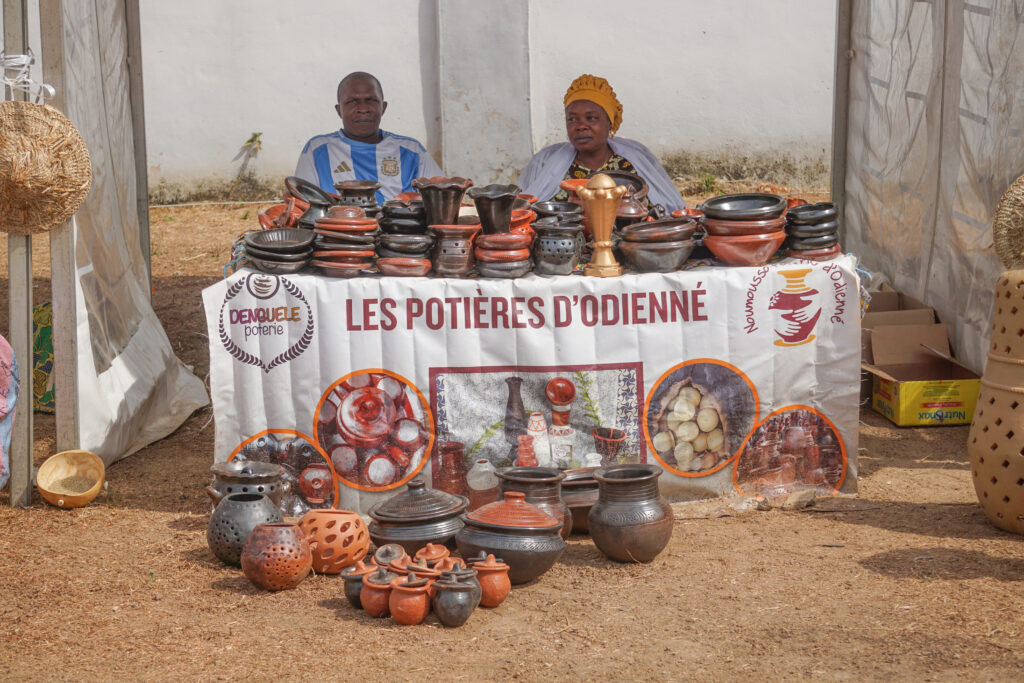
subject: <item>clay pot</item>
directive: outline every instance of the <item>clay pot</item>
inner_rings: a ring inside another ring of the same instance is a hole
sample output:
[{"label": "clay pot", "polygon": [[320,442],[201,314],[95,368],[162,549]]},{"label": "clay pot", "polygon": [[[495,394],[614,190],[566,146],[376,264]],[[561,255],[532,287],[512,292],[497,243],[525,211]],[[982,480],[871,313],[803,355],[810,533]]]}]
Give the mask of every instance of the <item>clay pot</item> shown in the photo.
[{"label": "clay pot", "polygon": [[497,263],[520,262],[529,259],[531,255],[529,249],[524,248],[520,249],[485,249],[478,247],[474,250],[474,256],[476,261],[484,263]]},{"label": "clay pot", "polygon": [[472,249],[473,239],[480,230],[480,224],[432,224],[429,229],[437,238],[432,253],[433,267],[436,274],[443,277],[454,276],[464,276],[472,271],[474,263]]},{"label": "clay pot", "polygon": [[472,511],[486,504],[494,501],[498,496],[499,481],[497,475],[497,471],[487,459],[478,459],[466,475],[469,503],[468,510]]},{"label": "clay pot", "polygon": [[466,565],[465,561],[461,558],[449,556],[438,561],[433,568],[437,571],[442,573],[449,572],[455,569],[464,569]]},{"label": "clay pot", "polygon": [[508,577],[509,566],[500,560],[496,559],[493,554],[488,554],[483,561],[475,561],[472,566],[475,571],[482,590],[480,602],[481,606],[493,608],[501,604],[511,591],[511,583]]},{"label": "clay pot", "polygon": [[392,498],[371,507],[367,514],[373,519],[369,526],[370,539],[379,546],[392,543],[401,545],[407,553],[414,554],[429,542],[451,545],[456,534],[463,526],[460,516],[468,505],[468,499],[463,496],[450,494],[436,489],[427,489],[423,480],[418,477],[407,483],[407,490]]},{"label": "clay pot", "polygon": [[360,599],[362,607],[370,617],[388,617],[390,613],[389,599],[392,589],[392,582],[399,576],[383,566],[378,566],[376,571],[365,575],[362,580],[363,584]]},{"label": "clay pot", "polygon": [[359,561],[365,556],[369,547],[370,540],[367,528],[360,515],[352,511],[333,509],[311,510],[302,517],[299,524],[309,541],[312,554],[312,564],[314,571],[320,574],[336,574]]},{"label": "clay pot", "polygon": [[620,234],[623,240],[635,242],[668,242],[684,240],[692,238],[700,226],[697,222],[690,218],[683,217],[681,218],[670,218],[653,221],[640,222],[627,225],[620,229]]},{"label": "clay pot", "polygon": [[392,618],[398,623],[404,625],[416,625],[423,621],[430,610],[430,580],[411,576],[401,576],[392,580],[388,606]]},{"label": "clay pot", "polygon": [[474,607],[479,604],[482,594],[482,589],[478,579],[478,574],[476,570],[464,567],[460,567],[452,570],[444,574],[443,578],[450,581],[453,580],[469,586]]},{"label": "clay pot", "polygon": [[268,590],[278,591],[294,588],[309,574],[311,567],[311,553],[309,544],[302,529],[297,524],[286,522],[258,524],[248,537],[240,557],[242,571],[254,584]]},{"label": "clay pot", "polygon": [[510,491],[522,491],[525,495],[525,501],[536,506],[554,518],[562,520],[561,536],[567,539],[572,531],[572,513],[561,497],[561,483],[566,475],[555,468],[539,467],[513,467],[496,473],[500,481],[499,488],[501,494]]},{"label": "clay pot", "polygon": [[453,577],[446,580],[439,580],[433,584],[434,594],[432,602],[432,608],[435,615],[444,626],[451,627],[458,627],[466,623],[477,605],[474,601],[474,587],[470,584],[459,581]]},{"label": "clay pot", "polygon": [[419,277],[427,275],[433,266],[429,259],[406,258],[381,258],[376,261],[377,266],[383,275],[402,277]]},{"label": "clay pot", "polygon": [[275,505],[279,507],[284,496],[290,488],[290,483],[282,480],[286,472],[283,466],[267,462],[244,460],[234,460],[215,464],[210,468],[215,480],[205,490],[215,506],[227,495],[234,493],[258,493],[267,495]]},{"label": "clay pot", "polygon": [[529,272],[532,268],[533,263],[529,260],[524,260],[520,261],[487,263],[485,262],[476,262],[475,267],[477,272],[480,276],[489,278],[512,279],[521,277]]},{"label": "clay pot", "polygon": [[719,196],[706,200],[700,208],[707,218],[729,220],[762,220],[776,218],[783,215],[787,208],[787,200],[777,195],[762,193],[739,193]]},{"label": "clay pot", "polygon": [[747,236],[719,236],[707,235],[703,241],[704,245],[710,249],[717,259],[728,265],[741,266],[760,266],[767,262],[778,249],[786,237],[785,231],[773,233]]},{"label": "clay pot", "polygon": [[501,234],[508,233],[510,229],[512,206],[521,190],[518,186],[510,184],[491,184],[484,186],[471,188],[468,192],[470,198],[474,201],[484,234]]},{"label": "clay pot", "polygon": [[786,221],[784,217],[762,220],[727,220],[713,219],[705,217],[701,222],[707,234],[712,235],[737,236],[773,233],[784,228]]},{"label": "clay pot", "polygon": [[333,184],[338,193],[340,204],[354,205],[366,208],[378,208],[376,193],[382,186],[379,182],[368,180],[344,180]]},{"label": "clay pot", "polygon": [[695,239],[665,242],[639,242],[621,241],[618,246],[626,260],[633,269],[639,272],[670,272],[678,270],[689,257],[696,245]]},{"label": "clay pot", "polygon": [[593,472],[600,468],[594,467],[564,470],[565,478],[562,482],[562,499],[572,513],[574,533],[589,533],[589,511],[597,501],[599,496],[599,484],[593,477]]},{"label": "clay pot", "polygon": [[362,609],[361,594],[363,585],[362,578],[368,574],[375,572],[378,568],[376,564],[368,563],[361,560],[341,571],[341,577],[344,582],[344,593],[346,598],[352,606],[358,609]]},{"label": "clay pot", "polygon": [[627,436],[624,430],[613,428],[601,427],[591,431],[595,442],[595,449],[601,456],[602,465],[613,465],[617,463],[617,454]]},{"label": "clay pot", "polygon": [[432,581],[440,577],[441,571],[430,567],[426,561],[422,559],[417,559],[414,561],[409,561],[405,566],[406,573],[416,577],[429,579]]},{"label": "clay pot", "polygon": [[833,203],[827,202],[812,204],[806,204],[789,207],[786,213],[786,218],[787,222],[797,225],[814,225],[837,220],[838,214],[838,207]]},{"label": "clay pot", "polygon": [[658,479],[663,470],[653,465],[629,464],[609,466],[598,470],[593,474],[600,486],[599,497],[589,514],[590,534],[598,548],[609,558],[623,562],[650,562],[665,548],[671,537],[674,517],[672,509],[659,492]]},{"label": "clay pot", "polygon": [[478,249],[495,250],[515,250],[529,248],[531,240],[529,236],[516,233],[508,233],[506,234],[484,234],[480,235],[476,238],[474,243]]},{"label": "clay pot", "polygon": [[484,506],[463,516],[465,526],[456,536],[456,542],[462,557],[470,557],[481,553],[501,555],[509,566],[509,578],[512,584],[522,584],[537,578],[550,569],[565,549],[565,543],[559,533],[562,522],[525,501],[525,494],[517,491],[510,491],[504,494],[504,499]]},{"label": "clay pot", "polygon": [[346,396],[337,412],[336,424],[339,433],[349,445],[360,448],[371,448],[381,445],[387,440],[396,416],[396,408],[393,400],[378,387],[366,386],[353,391]]},{"label": "clay pot", "polygon": [[471,180],[460,177],[450,177],[436,176],[416,178],[412,182],[412,186],[420,191],[426,211],[428,225],[448,225],[456,223],[463,194],[473,184]]},{"label": "clay pot", "polygon": [[431,543],[427,543],[424,547],[418,550],[415,554],[415,559],[425,561],[429,567],[434,567],[440,561],[450,555],[450,551],[445,545]]},{"label": "clay pot", "polygon": [[581,253],[580,237],[583,229],[582,225],[578,223],[547,225],[542,225],[538,222],[533,225],[538,235],[533,252],[536,261],[535,272],[542,275],[569,275],[574,271],[579,261]]},{"label": "clay pot", "polygon": [[791,237],[803,239],[807,238],[820,237],[828,235],[836,235],[839,225],[839,220],[833,220],[811,225],[806,225],[787,223],[786,228],[786,233]]},{"label": "clay pot", "polygon": [[212,552],[222,561],[229,565],[239,566],[242,551],[250,533],[257,525],[284,521],[278,508],[265,494],[253,493],[237,493],[225,496],[217,506],[211,516],[207,530],[207,541]]}]

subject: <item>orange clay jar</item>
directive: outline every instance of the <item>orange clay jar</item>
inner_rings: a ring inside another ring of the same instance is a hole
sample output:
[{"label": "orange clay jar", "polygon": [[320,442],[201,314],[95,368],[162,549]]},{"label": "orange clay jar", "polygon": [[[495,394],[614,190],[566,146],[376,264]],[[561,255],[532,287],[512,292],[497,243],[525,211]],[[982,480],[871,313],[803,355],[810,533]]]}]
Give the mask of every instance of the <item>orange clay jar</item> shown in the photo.
[{"label": "orange clay jar", "polygon": [[363,559],[369,547],[370,539],[366,525],[357,513],[345,510],[327,509],[315,509],[307,512],[300,520],[299,526],[306,534],[312,553],[312,567],[315,572],[321,574],[335,574]]},{"label": "orange clay jar", "polygon": [[418,550],[415,554],[414,559],[418,560],[422,559],[426,562],[428,566],[432,567],[438,562],[445,558],[450,556],[450,551],[445,545],[432,543],[428,542],[424,547]]},{"label": "orange clay jar", "polygon": [[477,576],[482,592],[480,605],[486,607],[496,607],[502,603],[511,591],[511,584],[508,576],[509,566],[503,562],[497,560],[493,554],[488,554],[485,560],[474,562],[472,568],[477,571]]},{"label": "orange clay jar", "polygon": [[392,581],[399,577],[395,573],[388,571],[383,567],[378,567],[376,572],[365,575],[362,580],[363,586],[360,596],[360,601],[364,610],[369,615],[373,617],[387,617],[390,613],[389,600],[392,589]]},{"label": "orange clay jar", "polygon": [[410,575],[396,578],[391,583],[391,592],[389,598],[389,607],[392,618],[399,624],[408,625],[415,625],[421,623],[426,617],[430,610],[430,588],[431,580]]}]

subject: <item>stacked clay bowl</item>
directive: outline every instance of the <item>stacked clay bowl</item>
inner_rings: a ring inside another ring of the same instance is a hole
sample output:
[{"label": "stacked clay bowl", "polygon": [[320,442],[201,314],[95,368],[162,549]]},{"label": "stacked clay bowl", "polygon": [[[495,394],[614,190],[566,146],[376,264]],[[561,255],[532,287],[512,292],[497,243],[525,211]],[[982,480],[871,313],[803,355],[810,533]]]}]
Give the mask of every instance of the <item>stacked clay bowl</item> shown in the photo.
[{"label": "stacked clay bowl", "polygon": [[787,211],[785,231],[788,236],[786,244],[791,256],[818,261],[829,260],[840,254],[841,249],[837,233],[839,224],[837,207],[832,202],[806,204],[792,207]]},{"label": "stacked clay bowl", "polygon": [[247,234],[244,241],[246,258],[250,265],[261,271],[277,275],[297,273],[309,264],[313,249],[314,234],[308,231],[294,228],[276,228]]},{"label": "stacked clay bowl", "polygon": [[708,200],[700,207],[704,215],[701,221],[707,233],[703,241],[705,245],[719,261],[728,265],[739,266],[761,266],[775,254],[786,238],[784,213],[787,208],[787,200],[776,195],[757,193],[743,193],[716,197]]},{"label": "stacked clay bowl", "polygon": [[404,201],[396,199],[386,202],[382,208],[383,217],[379,221],[382,233],[378,239],[377,253],[379,258],[377,265],[382,274],[390,276],[424,276],[432,269],[429,255],[435,239],[428,231],[426,210],[421,200]]},{"label": "stacked clay bowl", "polygon": [[311,264],[319,269],[323,274],[334,277],[354,277],[373,267],[376,258],[375,245],[379,231],[377,221],[372,218],[367,218],[362,207],[348,205],[330,207],[327,216],[315,220],[314,228],[317,238]]},{"label": "stacked clay bowl", "polygon": [[406,234],[423,235],[427,233],[427,212],[422,200],[407,202],[396,200],[391,200],[384,203],[381,209],[380,228],[384,234]]},{"label": "stacked clay bowl", "polygon": [[618,246],[631,268],[639,272],[671,272],[679,269],[690,255],[696,244],[695,234],[700,224],[688,217],[680,217],[641,222],[628,225],[621,229],[622,240]]},{"label": "stacked clay bowl", "polygon": [[531,235],[518,232],[510,232],[502,234],[483,234],[476,237],[475,241],[474,256],[477,272],[483,277],[508,278],[516,278],[526,274],[532,267],[530,247],[532,239]]}]

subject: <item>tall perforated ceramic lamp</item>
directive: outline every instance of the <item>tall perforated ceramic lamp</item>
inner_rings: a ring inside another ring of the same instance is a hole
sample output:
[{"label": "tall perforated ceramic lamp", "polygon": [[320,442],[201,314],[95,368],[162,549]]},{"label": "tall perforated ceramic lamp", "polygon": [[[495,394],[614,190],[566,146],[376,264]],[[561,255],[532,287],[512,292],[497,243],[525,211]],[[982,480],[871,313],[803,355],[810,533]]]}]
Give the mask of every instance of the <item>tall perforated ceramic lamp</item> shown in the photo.
[{"label": "tall perforated ceramic lamp", "polygon": [[986,515],[995,526],[1014,533],[1024,534],[1024,176],[1020,176],[1005,192],[996,209],[993,225],[993,233],[996,250],[1007,269],[998,280],[995,292],[991,339],[986,367],[983,375],[976,409],[968,438],[968,451],[976,493]]}]

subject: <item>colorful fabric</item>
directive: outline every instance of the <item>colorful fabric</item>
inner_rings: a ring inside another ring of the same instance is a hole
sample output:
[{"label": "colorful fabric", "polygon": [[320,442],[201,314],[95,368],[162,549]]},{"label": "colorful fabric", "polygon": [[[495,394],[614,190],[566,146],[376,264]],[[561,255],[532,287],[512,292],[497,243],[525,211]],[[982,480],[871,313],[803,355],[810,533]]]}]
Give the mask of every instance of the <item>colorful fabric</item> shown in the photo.
[{"label": "colorful fabric", "polygon": [[[626,159],[620,155],[614,153],[601,167],[593,171],[586,167],[577,160],[572,163],[564,176],[563,180],[572,179],[581,179],[590,177],[593,173],[605,171],[621,171],[639,175],[634,166]],[[568,191],[560,188],[551,199],[558,201],[564,201],[568,199],[569,195]],[[644,207],[650,209],[651,205],[646,196],[639,201]]]},{"label": "colorful fabric", "polygon": [[295,175],[320,186],[323,190],[334,193],[334,184],[344,180],[367,180],[381,183],[381,187],[376,194],[378,203],[391,199],[398,193],[412,190],[411,181],[417,177],[442,175],[442,170],[419,141],[382,130],[382,140],[375,144],[360,142],[349,138],[340,130],[312,138],[304,147],[297,163]]},{"label": "colorful fabric", "polygon": [[33,407],[36,412],[55,413],[55,395],[52,371],[54,362],[52,332],[52,305],[49,301],[33,307],[33,354],[32,385]]},{"label": "colorful fabric", "polygon": [[6,339],[0,336],[0,490],[5,485],[10,475],[9,454],[13,425],[16,413],[15,409],[20,389],[20,377],[17,362],[12,349]]},{"label": "colorful fabric", "polygon": [[566,108],[574,101],[585,100],[593,102],[602,108],[608,116],[611,126],[611,132],[615,133],[621,124],[623,108],[614,91],[606,79],[588,74],[584,74],[573,81],[563,98],[563,103]]}]

